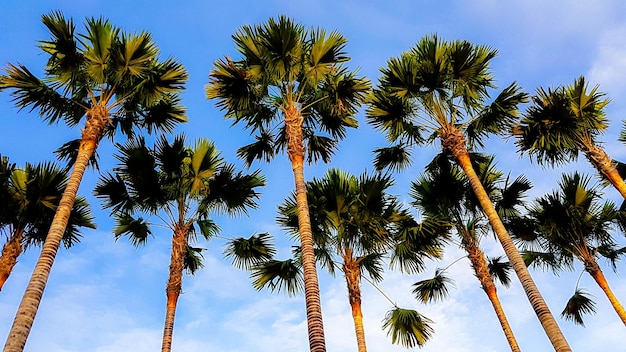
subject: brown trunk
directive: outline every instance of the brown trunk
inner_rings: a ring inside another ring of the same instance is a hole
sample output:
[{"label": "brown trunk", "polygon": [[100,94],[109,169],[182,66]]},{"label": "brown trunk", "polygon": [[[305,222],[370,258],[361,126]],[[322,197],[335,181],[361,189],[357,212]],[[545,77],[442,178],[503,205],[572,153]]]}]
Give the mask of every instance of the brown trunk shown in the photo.
[{"label": "brown trunk", "polygon": [[352,313],[357,341],[358,352],[367,352],[363,322],[363,316],[361,308],[361,302],[360,279],[361,272],[358,264],[352,257],[344,258],[343,270],[345,276]]},{"label": "brown trunk", "polygon": [[520,254],[517,250],[510,236],[505,228],[472,165],[465,143],[465,139],[460,130],[450,125],[449,130],[441,132],[442,148],[451,152],[455,159],[466,175],[483,211],[487,217],[513,268],[545,332],[556,352],[572,351],[545,301],[536,286]]},{"label": "brown trunk", "polygon": [[598,171],[607,178],[611,184],[615,187],[624,199],[626,199],[626,185],[623,179],[617,170],[612,160],[602,148],[593,144],[585,146],[584,153],[587,158]]},{"label": "brown trunk", "polygon": [[15,229],[12,236],[10,238],[4,245],[2,249],[2,253],[0,256],[0,292],[2,289],[4,284],[10,275],[17,262],[18,257],[22,253],[23,249],[22,244],[23,233],[24,229]]},{"label": "brown trunk", "polygon": [[609,301],[619,317],[622,321],[625,326],[626,324],[626,312],[624,308],[612,291],[602,271],[599,266],[595,260],[590,260],[585,262],[585,269],[593,278],[606,295]]},{"label": "brown trunk", "polygon": [[499,300],[496,287],[493,278],[490,273],[484,253],[473,239],[464,239],[463,243],[476,276],[480,282],[483,289],[487,295],[493,307],[502,329],[512,351],[517,352],[521,351]]},{"label": "brown trunk", "polygon": [[167,352],[171,351],[175,316],[178,298],[182,289],[182,282],[184,262],[184,257],[186,252],[188,228],[184,225],[177,225],[172,240],[171,258],[169,270],[169,276],[166,291],[167,300],[166,311],[162,344],[162,352]]},{"label": "brown trunk", "polygon": [[80,184],[89,161],[96,149],[98,144],[102,137],[109,121],[109,116],[105,107],[95,105],[87,114],[87,119],[80,144],[77,157],[71,174],[58,206],[40,255],[18,309],[4,348],[4,352],[22,352],[34,321],[52,266],[66,228]]},{"label": "brown trunk", "polygon": [[310,352],[325,352],[326,350],[321,305],[320,293],[315,261],[313,240],[304,174],[304,149],[302,135],[302,123],[303,119],[297,107],[291,106],[285,113],[286,134],[288,142],[288,154],[291,162],[294,175],[298,213],[299,231],[301,246],[307,321]]}]

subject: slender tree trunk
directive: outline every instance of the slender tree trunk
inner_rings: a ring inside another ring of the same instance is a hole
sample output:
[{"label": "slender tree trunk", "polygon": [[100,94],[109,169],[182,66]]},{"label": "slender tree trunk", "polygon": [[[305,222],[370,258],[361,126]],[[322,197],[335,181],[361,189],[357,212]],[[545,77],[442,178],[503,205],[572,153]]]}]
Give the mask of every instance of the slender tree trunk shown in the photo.
[{"label": "slender tree trunk", "polygon": [[360,279],[361,272],[357,262],[352,258],[344,258],[343,269],[346,281],[348,291],[349,301],[351,308],[355,330],[358,349],[358,352],[367,352],[363,322],[363,316],[361,308],[361,302]]},{"label": "slender tree trunk", "polygon": [[320,293],[315,261],[313,240],[304,174],[304,149],[302,135],[302,125],[303,119],[297,107],[292,105],[285,112],[285,121],[288,144],[288,154],[293,168],[296,192],[296,200],[298,211],[299,232],[301,243],[306,309],[309,343],[311,352],[325,352],[326,350],[322,315]]},{"label": "slender tree trunk", "polygon": [[507,341],[510,347],[513,352],[519,352],[521,351],[499,300],[496,287],[493,278],[490,273],[484,253],[478,246],[476,242],[477,241],[464,239],[464,246],[476,275],[484,291],[488,297],[493,307]]},{"label": "slender tree trunk", "polygon": [[556,352],[572,351],[567,341],[532,278],[521,256],[504,226],[473,167],[465,143],[465,139],[460,130],[452,126],[448,130],[441,133],[442,148],[451,152],[455,159],[466,175],[483,211],[487,217],[503,248],[538,318]]},{"label": "slender tree trunk", "polygon": [[24,229],[15,229],[9,239],[4,245],[2,249],[2,253],[0,256],[0,292],[2,289],[4,284],[10,275],[17,262],[17,259],[23,251],[22,242]]},{"label": "slender tree trunk", "polygon": [[587,158],[596,169],[615,187],[624,199],[626,199],[626,184],[616,168],[612,160],[602,148],[596,145],[593,144],[585,146],[584,153]]},{"label": "slender tree trunk", "polygon": [[167,352],[171,351],[175,316],[178,298],[182,289],[182,283],[184,259],[187,243],[187,233],[188,229],[183,224],[176,227],[172,240],[171,258],[169,270],[169,276],[166,291],[167,301],[162,346],[162,352]]},{"label": "slender tree trunk", "polygon": [[592,260],[593,261],[585,261],[585,269],[593,278],[606,295],[609,301],[619,317],[622,321],[625,326],[626,324],[626,311],[620,302],[614,294],[611,289],[602,271],[596,261]]},{"label": "slender tree trunk", "polygon": [[77,157],[71,174],[58,206],[40,255],[18,309],[4,348],[4,352],[22,352],[34,321],[55,258],[68,222],[80,184],[89,161],[96,149],[110,120],[106,107],[98,105],[87,112],[87,119],[82,135]]}]

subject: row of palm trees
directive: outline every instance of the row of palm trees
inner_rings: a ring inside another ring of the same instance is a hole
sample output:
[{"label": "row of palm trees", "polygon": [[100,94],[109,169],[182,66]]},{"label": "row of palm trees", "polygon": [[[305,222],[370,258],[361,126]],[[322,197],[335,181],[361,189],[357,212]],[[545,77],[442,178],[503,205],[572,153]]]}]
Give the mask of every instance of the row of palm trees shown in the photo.
[{"label": "row of palm trees", "polygon": [[[563,197],[556,194],[541,201],[525,215],[521,199],[531,184],[523,177],[509,183],[493,165],[493,160],[474,153],[490,135],[514,135],[520,151],[543,163],[558,164],[573,159],[581,150],[598,171],[626,197],[624,182],[610,157],[598,146],[598,137],[608,126],[605,97],[579,77],[573,85],[546,91],[540,88],[532,98],[513,83],[490,98],[495,83],[489,65],[497,51],[465,41],[445,41],[432,34],[423,38],[411,49],[386,63],[373,90],[368,79],[347,68],[346,39],[339,33],[307,28],[282,15],[263,24],[242,27],[232,36],[241,58],[216,60],[205,92],[230,119],[250,130],[256,141],[236,151],[249,167],[255,160],[270,162],[276,155],[286,152],[293,169],[295,192],[280,208],[279,222],[300,240],[295,257],[284,262],[273,258],[275,252],[266,233],[229,241],[226,252],[236,266],[251,270],[255,286],[304,291],[310,350],[326,351],[316,261],[333,273],[341,270],[346,281],[360,351],[366,350],[362,321],[360,283],[366,271],[374,282],[382,279],[383,257],[388,254],[390,263],[410,273],[422,271],[425,259],[440,257],[443,244],[454,231],[496,313],[512,351],[520,350],[497,298],[493,276],[507,283],[504,267],[511,265],[556,352],[571,350],[528,270],[527,264],[542,263],[558,267],[570,265],[572,256],[584,261],[586,270],[597,280],[624,321],[623,309],[606,284],[594,259],[599,254],[615,259],[624,252],[610,236],[610,224],[621,224],[621,212],[609,206],[602,207],[597,223],[570,224],[579,227],[567,230],[551,228],[559,202],[569,218],[584,205],[591,218],[598,212],[592,200],[599,195],[576,175],[562,181]],[[175,312],[185,269],[192,272],[201,266],[201,249],[193,246],[198,233],[210,240],[219,230],[210,217],[217,212],[242,213],[253,207],[265,180],[258,170],[246,175],[224,161],[211,141],[202,139],[187,147],[183,134],[174,138],[158,137],[153,147],[146,144],[143,134],[168,133],[187,120],[180,96],[188,75],[182,65],[173,59],[160,60],[158,48],[148,33],[127,33],[104,19],[87,18],[84,33],[78,33],[72,20],[55,11],[41,17],[52,38],[38,45],[49,57],[42,80],[21,65],[9,65],[0,77],[0,90],[10,90],[18,107],[37,110],[45,121],[73,126],[84,123],[80,139],[61,148],[72,163],[70,176],[57,184],[56,201],[35,212],[40,216],[31,224],[11,223],[11,239],[31,230],[44,245],[3,350],[23,351],[61,240],[76,235],[75,226],[94,226],[77,191],[86,167],[94,160],[96,148],[106,135],[113,139],[121,132],[128,142],[117,144],[119,165],[110,173],[104,173],[94,191],[116,219],[115,237],[128,235],[134,245],[144,244],[157,221],[172,230],[172,247],[162,350],[170,351]],[[374,165],[377,171],[401,171],[409,166],[413,146],[440,141],[442,152],[412,186],[410,194],[424,218],[420,224],[386,190],[394,184],[389,176],[364,174],[357,178],[339,170],[330,170],[322,179],[305,182],[304,162],[329,161],[349,128],[357,128],[356,112],[366,103],[366,121],[385,134],[390,144],[375,151]],[[415,311],[394,307],[383,323],[394,341],[409,347],[422,345],[432,332],[428,320]],[[435,279],[418,282],[414,292],[426,302],[444,296],[446,289],[445,271],[437,271]],[[480,249],[479,237],[490,231],[498,237],[510,264],[497,260],[488,262]],[[4,160],[2,171],[3,193],[20,187],[16,168]],[[578,308],[574,313],[593,309],[577,289]],[[532,240],[522,255],[516,248],[513,238]],[[2,214],[10,214],[19,208],[2,206]],[[564,238],[576,232],[581,243]],[[572,200],[566,188],[576,183]],[[73,210],[81,215],[82,222],[72,219]],[[531,102],[523,115],[519,105]],[[567,246],[581,247],[576,254]]]}]

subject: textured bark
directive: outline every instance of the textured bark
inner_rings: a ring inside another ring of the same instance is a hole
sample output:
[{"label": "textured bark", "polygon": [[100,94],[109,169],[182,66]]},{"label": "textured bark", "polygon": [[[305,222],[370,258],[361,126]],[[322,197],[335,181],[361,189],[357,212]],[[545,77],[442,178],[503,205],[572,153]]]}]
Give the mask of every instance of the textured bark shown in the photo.
[{"label": "textured bark", "polygon": [[602,271],[595,260],[592,261],[590,260],[585,262],[585,269],[593,278],[606,295],[609,301],[619,317],[622,321],[625,326],[626,324],[626,311],[623,306],[614,294],[611,289]]},{"label": "textured bark", "polygon": [[346,281],[348,292],[349,301],[351,308],[354,324],[358,349],[359,352],[367,352],[363,322],[363,316],[361,308],[361,301],[360,280],[361,272],[358,264],[353,258],[349,257],[344,259],[343,269]]},{"label": "textured bark", "polygon": [[21,352],[24,348],[33,323],[58,250],[69,219],[80,184],[89,161],[96,149],[110,120],[108,112],[104,106],[94,106],[87,114],[87,120],[83,131],[78,153],[73,169],[54,216],[50,229],[43,245],[42,250],[18,309],[4,348],[4,352]]},{"label": "textured bark", "polygon": [[22,243],[23,233],[23,229],[15,229],[12,236],[10,238],[4,245],[2,249],[2,253],[0,256],[0,292],[2,289],[4,284],[10,275],[17,262],[17,259],[23,251]]},{"label": "textured bark", "polygon": [[464,239],[464,247],[468,254],[469,259],[476,276],[481,284],[482,288],[488,297],[493,307],[502,329],[512,351],[517,352],[521,351],[498,297],[496,287],[493,278],[490,273],[484,253],[478,246],[475,240],[468,239]]},{"label": "textured bark", "polygon": [[162,344],[162,352],[167,352],[171,351],[173,336],[174,323],[177,304],[182,288],[182,279],[183,275],[184,259],[187,243],[187,236],[188,228],[184,225],[178,225],[175,230],[172,240],[171,258],[169,270],[169,276],[166,291],[167,300],[166,311]]},{"label": "textured bark", "polygon": [[513,268],[545,332],[556,352],[572,351],[545,301],[533,280],[520,254],[517,250],[510,236],[505,228],[472,165],[462,132],[453,126],[449,126],[447,130],[442,131],[440,135],[443,148],[451,153],[466,175],[483,211],[487,217]]},{"label": "textured bark", "polygon": [[291,106],[285,112],[285,122],[288,145],[287,152],[291,162],[294,175],[296,194],[296,200],[298,212],[299,232],[301,246],[307,321],[310,352],[325,352],[326,350],[321,305],[320,293],[315,261],[313,240],[304,174],[304,149],[302,135],[302,126],[303,118],[296,106]]},{"label": "textured bark", "polygon": [[591,163],[601,174],[605,176],[610,183],[615,187],[624,199],[626,199],[626,184],[621,176],[618,172],[612,160],[602,148],[594,144],[590,144],[585,146],[583,150],[584,154]]}]

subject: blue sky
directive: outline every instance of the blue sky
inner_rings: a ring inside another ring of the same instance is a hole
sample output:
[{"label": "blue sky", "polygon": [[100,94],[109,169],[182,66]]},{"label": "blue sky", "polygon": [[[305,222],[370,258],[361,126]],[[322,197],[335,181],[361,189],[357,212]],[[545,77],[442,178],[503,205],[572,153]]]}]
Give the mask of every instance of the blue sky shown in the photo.
[{"label": "blue sky", "polygon": [[[625,148],[617,139],[625,111],[626,79],[626,3],[620,0],[576,1],[505,1],[360,1],[326,0],[307,2],[277,0],[259,1],[60,1],[4,0],[0,14],[0,66],[20,62],[39,75],[46,59],[36,47],[37,41],[48,38],[39,17],[53,10],[61,10],[81,27],[85,17],[104,17],[128,31],[150,31],[165,57],[172,56],[184,63],[191,76],[183,99],[189,113],[189,123],[176,129],[192,138],[208,137],[214,141],[227,160],[240,164],[234,156],[237,148],[251,141],[246,132],[231,125],[203,94],[213,62],[225,55],[237,57],[231,36],[241,25],[261,23],[282,13],[305,25],[340,31],[348,38],[349,66],[376,82],[379,70],[389,58],[409,49],[424,35],[435,33],[447,40],[465,39],[496,48],[500,53],[491,66],[500,89],[515,80],[530,94],[538,87],[557,87],[583,74],[612,100],[607,109],[612,124],[604,139],[607,152],[616,159],[626,160]],[[114,242],[108,214],[91,195],[98,174],[88,170],[79,193],[89,197],[99,229],[85,232],[83,241],[71,250],[60,250],[25,350],[30,351],[71,352],[154,351],[160,347],[165,305],[164,291],[169,261],[170,232],[162,231],[144,248],[135,249],[124,239]],[[175,351],[266,352],[292,352],[308,350],[303,298],[254,291],[245,272],[235,269],[222,257],[223,241],[215,239],[205,244],[205,268],[194,276],[185,278],[177,312],[173,347]],[[450,298],[436,305],[422,305],[413,299],[411,284],[428,275],[412,276],[389,272],[381,287],[399,306],[415,308],[434,321],[435,335],[422,351],[505,351],[509,349],[493,312],[471,271],[466,259],[448,269],[457,282]],[[18,164],[54,159],[52,151],[67,140],[79,137],[79,129],[45,125],[36,114],[16,110],[6,92],[0,95],[0,153]],[[274,222],[276,206],[291,192],[293,181],[287,157],[278,157],[272,165],[257,164],[268,178],[258,210],[250,212],[250,218],[217,219],[227,238],[268,231],[276,237],[280,257],[288,257],[291,244]],[[593,280],[585,274],[580,284],[595,296],[599,313],[588,317],[586,329],[557,318],[574,351],[626,351],[622,339],[624,328]],[[355,339],[344,281],[319,271],[328,351],[355,351]],[[372,149],[386,144],[382,136],[367,125],[359,112],[360,129],[350,132],[331,164],[306,167],[306,178],[321,176],[330,165],[356,173],[370,168]],[[524,172],[534,183],[533,197],[554,189],[561,171],[594,172],[584,161],[548,171],[516,155],[512,141],[492,140],[487,145],[487,152],[496,152],[500,168],[516,176]],[[510,288],[498,290],[522,351],[547,351],[552,349],[516,280]],[[0,295],[0,337],[5,338],[39,252],[34,248],[23,256]],[[367,342],[370,351],[404,351],[402,347],[392,345],[381,329],[381,321],[391,305],[376,290],[363,283],[363,307]],[[575,288],[578,272],[557,277],[535,270],[532,275],[556,317]],[[393,192],[408,202],[407,187],[438,149],[426,146],[417,152],[413,167],[397,176]],[[605,266],[605,273],[617,297],[626,300],[626,282]],[[103,141],[99,149],[103,171],[113,166],[111,142]],[[429,264],[430,273],[464,255],[450,246],[442,263]],[[488,255],[501,255],[502,249],[489,237],[482,244]],[[606,189],[607,198],[619,201],[616,190]]]}]

